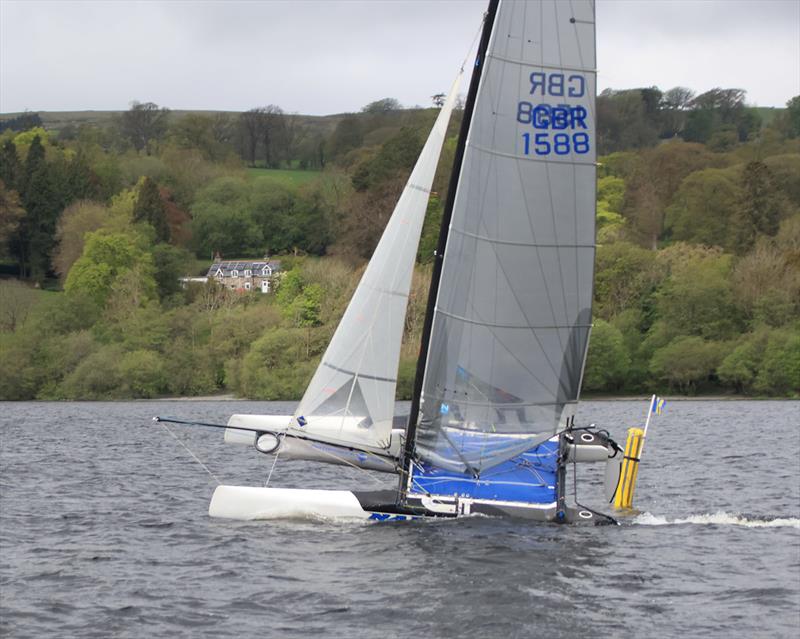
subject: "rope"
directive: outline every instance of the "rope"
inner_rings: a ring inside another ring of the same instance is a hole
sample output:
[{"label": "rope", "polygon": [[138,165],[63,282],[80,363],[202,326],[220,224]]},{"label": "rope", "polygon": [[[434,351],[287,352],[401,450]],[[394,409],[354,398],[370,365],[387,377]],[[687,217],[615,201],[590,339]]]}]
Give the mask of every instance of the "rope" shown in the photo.
[{"label": "rope", "polygon": [[222,484],[221,480],[190,450],[188,446],[171,431],[163,421],[159,422],[168,433],[177,441],[206,472],[216,481],[218,485]]},{"label": "rope", "polygon": [[280,439],[277,451],[274,456],[273,463],[267,476],[265,481],[264,488],[268,487],[272,475],[277,463],[281,448],[281,443],[285,437],[285,433],[283,433],[278,436]]}]

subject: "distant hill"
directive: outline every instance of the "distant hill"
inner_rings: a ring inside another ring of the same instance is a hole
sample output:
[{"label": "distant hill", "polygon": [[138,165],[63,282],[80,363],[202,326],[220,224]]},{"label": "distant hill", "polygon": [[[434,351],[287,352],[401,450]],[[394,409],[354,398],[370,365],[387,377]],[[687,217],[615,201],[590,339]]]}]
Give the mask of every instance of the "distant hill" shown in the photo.
[{"label": "distant hill", "polygon": [[[124,111],[100,111],[89,110],[85,111],[34,111],[39,115],[46,129],[57,132],[68,125],[77,126],[83,125],[106,126],[110,125],[114,117],[121,115]],[[297,115],[302,126],[315,133],[329,135],[344,116],[344,114],[337,114],[325,116]],[[242,112],[232,111],[198,110],[170,110],[170,121],[176,121],[186,115],[195,114],[208,115],[225,114],[235,118]],[[8,120],[24,114],[21,111],[12,113],[0,113],[0,121]]]}]

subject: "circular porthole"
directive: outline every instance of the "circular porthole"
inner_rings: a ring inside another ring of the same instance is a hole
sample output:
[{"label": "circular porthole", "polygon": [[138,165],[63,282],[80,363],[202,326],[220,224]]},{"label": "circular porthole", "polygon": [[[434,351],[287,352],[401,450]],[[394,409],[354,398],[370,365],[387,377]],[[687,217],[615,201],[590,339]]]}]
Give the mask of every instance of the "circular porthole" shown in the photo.
[{"label": "circular porthole", "polygon": [[580,518],[587,519],[591,519],[592,517],[592,513],[586,510],[580,510],[578,514]]},{"label": "circular porthole", "polygon": [[255,446],[258,451],[264,453],[272,453],[279,447],[280,441],[276,435],[272,433],[263,433],[256,439]]},{"label": "circular porthole", "polygon": [[589,433],[582,433],[580,437],[582,442],[590,442],[594,441],[594,435],[593,435]]}]

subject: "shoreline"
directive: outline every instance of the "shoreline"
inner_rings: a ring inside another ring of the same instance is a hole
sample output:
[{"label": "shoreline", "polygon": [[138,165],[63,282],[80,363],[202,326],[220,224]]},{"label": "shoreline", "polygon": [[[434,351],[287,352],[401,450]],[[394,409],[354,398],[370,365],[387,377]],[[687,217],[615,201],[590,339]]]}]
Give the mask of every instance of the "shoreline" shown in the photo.
[{"label": "shoreline", "polygon": [[[254,402],[269,402],[273,403],[282,402],[299,402],[301,399],[283,399],[267,400],[252,398],[243,398],[230,394],[220,394],[220,395],[186,396],[147,398],[84,399],[72,399],[52,400],[42,399],[20,400],[10,400],[0,399],[0,403],[4,402],[23,403],[65,403],[88,402],[106,403],[123,402]],[[700,402],[717,401],[800,401],[800,397],[752,397],[723,395],[681,396],[659,395],[668,402],[696,401]],[[627,401],[646,402],[650,400],[651,395],[633,396],[591,396],[583,398],[578,401],[585,402],[614,402]],[[412,401],[407,399],[400,399],[395,402],[407,402]]]}]

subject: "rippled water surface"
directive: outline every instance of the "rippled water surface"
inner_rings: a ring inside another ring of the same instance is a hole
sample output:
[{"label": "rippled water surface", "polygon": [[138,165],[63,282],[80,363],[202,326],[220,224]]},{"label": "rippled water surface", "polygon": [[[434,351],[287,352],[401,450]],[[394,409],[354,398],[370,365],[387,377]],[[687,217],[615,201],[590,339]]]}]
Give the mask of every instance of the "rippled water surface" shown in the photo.
[{"label": "rippled water surface", "polygon": [[[390,524],[298,521],[242,522],[209,519],[206,508],[216,482],[170,433],[149,419],[155,414],[223,423],[231,412],[290,412],[292,404],[238,402],[0,403],[0,637],[381,637],[531,637],[632,636],[795,637],[800,629],[800,402],[673,401],[649,431],[635,502],[643,513],[617,527],[579,528],[488,518]],[[251,448],[223,445],[220,432],[173,426],[171,430],[223,483],[262,485],[272,461]],[[278,460],[271,486],[330,488],[376,488],[390,478],[344,468]],[[583,402],[578,422],[594,421],[622,442],[626,428],[641,418],[647,402]],[[579,499],[593,504],[590,485],[579,486]],[[592,484],[591,470],[580,474]]]}]

